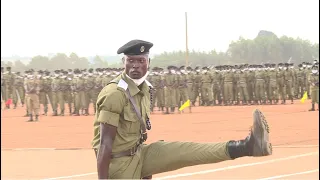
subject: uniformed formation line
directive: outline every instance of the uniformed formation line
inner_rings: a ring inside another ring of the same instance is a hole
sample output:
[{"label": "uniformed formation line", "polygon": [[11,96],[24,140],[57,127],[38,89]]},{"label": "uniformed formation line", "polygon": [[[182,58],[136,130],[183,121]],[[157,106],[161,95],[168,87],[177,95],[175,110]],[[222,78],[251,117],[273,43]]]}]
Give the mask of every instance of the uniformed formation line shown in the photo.
[{"label": "uniformed formation line", "polygon": [[[166,114],[180,113],[179,109],[184,103],[189,102],[192,106],[196,106],[198,100],[200,106],[206,106],[257,105],[294,103],[293,100],[303,98],[305,94],[312,102],[310,112],[319,109],[314,107],[318,100],[316,94],[319,94],[319,82],[318,61],[312,62],[304,62],[295,67],[293,63],[279,63],[278,65],[267,63],[263,65],[245,64],[232,66],[228,65],[196,67],[195,68],[182,66],[181,67],[169,66],[165,68],[155,67],[151,69],[147,79],[152,85],[150,103],[152,112],[156,106],[158,110]],[[58,69],[53,72],[46,70],[39,70],[36,74],[34,69],[29,69],[23,73],[11,71],[11,67],[7,67],[7,71],[2,70],[1,75],[1,101],[3,109],[17,108],[18,104],[24,105],[27,98],[31,99],[35,107],[44,106],[41,110],[35,108],[36,120],[43,110],[43,115],[48,115],[49,110],[53,112],[52,116],[63,116],[67,114],[76,116],[85,115],[89,115],[89,110],[90,104],[93,104],[93,112],[95,112],[98,95],[100,91],[119,75],[123,72],[124,68],[112,68],[80,69]],[[31,113],[33,110],[26,109],[26,116],[31,116],[29,121],[34,121]],[[25,89],[24,84],[27,84],[28,89]],[[64,108],[64,104],[67,104],[67,109]],[[38,83],[34,83],[35,78]],[[29,105],[24,108],[32,106]]]}]

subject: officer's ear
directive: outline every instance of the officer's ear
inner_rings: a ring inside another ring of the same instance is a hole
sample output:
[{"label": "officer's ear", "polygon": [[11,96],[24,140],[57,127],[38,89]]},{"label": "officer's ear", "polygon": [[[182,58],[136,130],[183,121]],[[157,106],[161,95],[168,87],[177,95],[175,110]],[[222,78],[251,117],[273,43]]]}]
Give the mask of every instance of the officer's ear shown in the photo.
[{"label": "officer's ear", "polygon": [[148,58],[148,67],[150,67],[150,64],[151,60],[152,59]]},{"label": "officer's ear", "polygon": [[122,61],[124,65],[125,63],[125,57],[122,57]]}]

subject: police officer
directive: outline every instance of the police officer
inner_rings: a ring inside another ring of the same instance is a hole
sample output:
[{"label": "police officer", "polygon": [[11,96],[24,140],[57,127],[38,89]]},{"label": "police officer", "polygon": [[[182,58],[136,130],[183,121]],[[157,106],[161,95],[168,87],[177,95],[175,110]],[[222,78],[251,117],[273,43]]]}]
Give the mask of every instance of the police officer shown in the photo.
[{"label": "police officer", "polygon": [[174,170],[188,166],[203,164],[214,163],[234,159],[245,156],[262,156],[271,155],[271,144],[269,144],[268,126],[266,120],[261,112],[257,110],[253,113],[254,119],[250,135],[245,139],[238,141],[230,141],[218,143],[171,142],[160,141],[152,143],[148,145],[142,144],[147,138],[147,134],[146,130],[151,128],[149,121],[150,109],[150,84],[146,80],[148,68],[150,63],[148,53],[153,44],[142,40],[133,40],[118,49],[118,54],[124,53],[123,61],[125,68],[122,74],[110,82],[100,93],[97,102],[97,113],[95,117],[93,147],[97,153],[97,166],[99,179],[140,179],[151,175]]}]

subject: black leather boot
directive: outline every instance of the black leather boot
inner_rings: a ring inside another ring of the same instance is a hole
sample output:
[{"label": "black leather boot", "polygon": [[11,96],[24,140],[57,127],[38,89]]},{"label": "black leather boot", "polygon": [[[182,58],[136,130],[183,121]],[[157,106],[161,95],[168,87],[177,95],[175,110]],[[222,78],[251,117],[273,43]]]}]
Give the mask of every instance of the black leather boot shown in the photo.
[{"label": "black leather boot", "polygon": [[253,126],[251,129],[250,133],[244,140],[234,141],[233,140],[228,142],[227,147],[230,158],[235,159],[240,157],[249,156],[267,156],[272,154],[272,146],[270,142],[269,144],[269,127],[265,118],[261,111],[257,110],[255,110],[253,119],[254,119]]},{"label": "black leather boot", "polygon": [[54,116],[58,116],[57,111],[58,110],[54,110],[53,115]]},{"label": "black leather boot", "polygon": [[171,114],[169,113],[169,109],[170,108],[166,107],[166,111],[162,113],[165,114]]},{"label": "black leather boot", "polygon": [[308,110],[311,111],[315,111],[315,105],[316,104],[312,103],[312,108]]},{"label": "black leather boot", "polygon": [[33,115],[31,114],[28,116],[30,117],[28,121],[26,122],[33,122]]}]

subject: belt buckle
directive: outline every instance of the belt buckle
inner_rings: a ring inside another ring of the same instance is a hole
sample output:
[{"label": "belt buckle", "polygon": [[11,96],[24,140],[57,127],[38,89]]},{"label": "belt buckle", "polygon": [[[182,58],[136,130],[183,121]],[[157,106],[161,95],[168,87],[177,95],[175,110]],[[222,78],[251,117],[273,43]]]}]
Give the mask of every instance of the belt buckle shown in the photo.
[{"label": "belt buckle", "polygon": [[131,156],[135,155],[136,151],[136,146],[134,147],[130,150],[130,156]]}]

